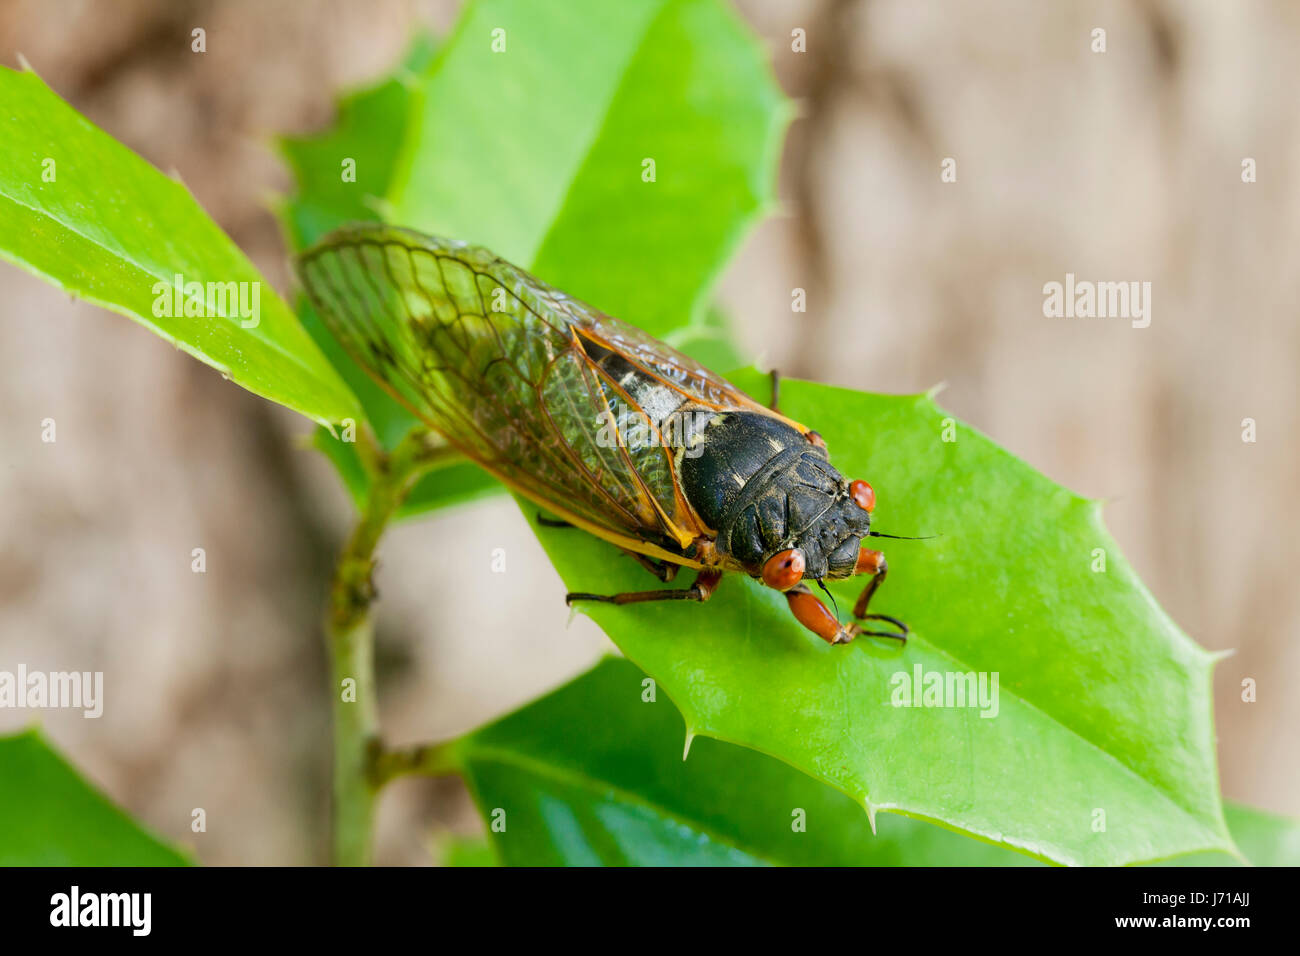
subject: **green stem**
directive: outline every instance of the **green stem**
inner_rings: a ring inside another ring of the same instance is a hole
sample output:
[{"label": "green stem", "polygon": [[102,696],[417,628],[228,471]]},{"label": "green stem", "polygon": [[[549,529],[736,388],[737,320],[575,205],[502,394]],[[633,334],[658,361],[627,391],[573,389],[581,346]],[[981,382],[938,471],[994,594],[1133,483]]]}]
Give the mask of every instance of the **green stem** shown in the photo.
[{"label": "green stem", "polygon": [[371,770],[384,752],[379,737],[374,668],[374,630],[370,610],[375,594],[372,578],[375,549],[390,519],[405,499],[416,479],[451,453],[446,448],[431,448],[424,433],[411,433],[388,455],[364,440],[358,449],[370,473],[371,483],[365,507],[337,563],[331,586],[326,624],[327,644],[331,664],[334,728],[333,809],[334,863],[345,866],[367,865],[370,860],[374,801],[383,782]]},{"label": "green stem", "polygon": [[380,788],[392,780],[403,776],[442,776],[458,771],[461,765],[458,755],[454,752],[454,742],[437,744],[422,744],[396,749],[386,749],[377,753],[371,765],[371,778],[375,788]]}]

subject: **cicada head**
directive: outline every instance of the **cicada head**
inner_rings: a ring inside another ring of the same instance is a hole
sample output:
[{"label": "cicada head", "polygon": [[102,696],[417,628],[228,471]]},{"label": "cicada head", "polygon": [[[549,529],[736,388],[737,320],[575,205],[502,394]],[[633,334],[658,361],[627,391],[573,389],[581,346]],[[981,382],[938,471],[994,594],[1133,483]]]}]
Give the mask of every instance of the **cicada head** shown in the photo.
[{"label": "cicada head", "polygon": [[[772,517],[783,516],[781,521],[742,520],[731,536],[733,546],[748,537],[750,545],[761,544],[758,575],[768,585],[784,591],[803,580],[843,579],[855,574],[863,537],[869,532],[871,513],[864,505],[866,482],[848,482],[829,462],[815,456],[803,457],[773,477],[764,492],[765,506],[754,514],[756,520],[763,511]],[[794,575],[793,568],[801,568],[802,574]]]}]

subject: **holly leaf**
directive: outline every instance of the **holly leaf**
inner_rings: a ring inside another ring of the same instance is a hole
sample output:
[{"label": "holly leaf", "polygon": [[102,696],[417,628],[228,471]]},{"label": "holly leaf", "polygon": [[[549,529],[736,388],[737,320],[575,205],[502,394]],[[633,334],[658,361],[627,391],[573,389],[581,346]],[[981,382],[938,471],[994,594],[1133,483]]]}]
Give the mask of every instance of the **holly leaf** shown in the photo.
[{"label": "holly leaf", "polygon": [[561,289],[660,336],[703,316],[713,281],[753,222],[774,205],[773,186],[782,133],[794,110],[779,90],[761,46],[727,6],[714,0],[571,0],[561,5],[482,0],[469,4],[422,87],[384,215],[390,223],[481,244]]},{"label": "holly leaf", "polygon": [[209,218],[182,183],[168,177],[83,118],[31,72],[0,68],[0,256],[78,297],[131,318],[249,390],[326,424],[359,414],[356,400],[284,303],[233,242]]}]

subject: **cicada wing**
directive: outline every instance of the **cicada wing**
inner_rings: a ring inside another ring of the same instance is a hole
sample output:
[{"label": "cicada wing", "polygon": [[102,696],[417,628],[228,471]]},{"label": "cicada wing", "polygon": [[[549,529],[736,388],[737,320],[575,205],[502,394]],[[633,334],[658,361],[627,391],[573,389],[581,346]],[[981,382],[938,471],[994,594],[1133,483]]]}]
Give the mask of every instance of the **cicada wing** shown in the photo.
[{"label": "cicada wing", "polygon": [[776,418],[807,434],[810,428],[759,403],[727,380],[693,359],[636,327],[604,314],[576,300],[568,300],[582,335],[604,348],[617,353],[647,377],[673,390],[692,405],[722,412],[730,410],[746,410]]},{"label": "cicada wing", "polygon": [[609,409],[600,381],[575,331],[589,319],[579,304],[484,249],[390,226],[348,226],[331,234],[299,257],[297,271],[322,320],[354,359],[413,412],[455,446],[509,484],[561,514],[640,540],[664,532],[662,516],[620,444],[601,433]]}]

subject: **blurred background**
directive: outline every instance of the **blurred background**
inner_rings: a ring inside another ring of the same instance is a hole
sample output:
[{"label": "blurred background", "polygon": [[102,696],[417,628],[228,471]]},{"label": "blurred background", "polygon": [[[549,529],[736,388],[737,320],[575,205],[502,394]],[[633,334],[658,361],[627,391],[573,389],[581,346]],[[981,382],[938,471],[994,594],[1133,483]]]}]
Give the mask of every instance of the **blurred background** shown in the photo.
[{"label": "blurred background", "polygon": [[[1202,646],[1236,652],[1217,666],[1215,694],[1224,796],[1277,812],[1300,814],[1300,591],[1292,581],[1300,559],[1299,375],[1300,121],[1300,6],[1287,2],[919,2],[915,0],[746,0],[738,9],[768,44],[782,87],[800,103],[780,167],[782,211],[751,234],[717,291],[748,354],[787,373],[869,390],[915,392],[946,381],[942,404],[1064,485],[1108,501],[1108,524],[1156,598]],[[322,863],[327,859],[329,721],[319,617],[330,567],[353,513],[327,462],[301,447],[309,423],[238,388],[122,317],[77,302],[9,265],[0,268],[0,669],[105,669],[108,705],[99,721],[50,710],[42,722],[70,759],[136,817],[214,864]],[[0,62],[16,67],[19,53],[77,110],[164,170],[176,169],[202,204],[282,291],[289,289],[286,253],[268,201],[291,186],[270,140],[328,126],[337,94],[391,70],[418,27],[444,34],[458,14],[455,0],[342,2],[5,0],[0,5]],[[509,710],[581,671],[612,646],[584,616],[569,622],[560,582],[510,500],[497,498],[395,528],[381,547],[378,657],[383,728],[393,743],[449,737]],[[401,781],[385,793],[378,829],[379,863],[435,863],[448,834],[479,832],[478,818],[458,781]],[[1070,272],[1087,279],[1152,281],[1152,323],[1043,318],[1043,285]],[[507,549],[509,575],[485,574],[492,548]],[[31,712],[0,710],[0,733],[23,726]],[[191,808],[207,810],[208,833],[190,834]],[[190,573],[192,548],[207,549],[207,574]],[[808,312],[791,315],[793,287],[807,289]],[[43,418],[57,420],[58,443],[39,442]],[[190,30],[206,29],[208,53],[191,53]],[[1241,701],[1242,679],[1258,681],[1258,701]],[[940,182],[940,163],[955,158],[957,182]],[[794,28],[807,31],[807,53],[790,51]],[[1257,421],[1258,442],[1242,442],[1242,419]],[[1244,158],[1257,161],[1258,182],[1242,183]],[[1095,27],[1106,29],[1107,52],[1091,52]]]}]

